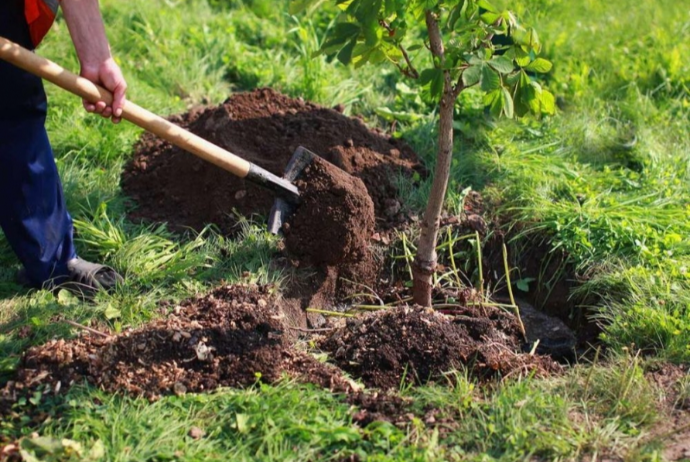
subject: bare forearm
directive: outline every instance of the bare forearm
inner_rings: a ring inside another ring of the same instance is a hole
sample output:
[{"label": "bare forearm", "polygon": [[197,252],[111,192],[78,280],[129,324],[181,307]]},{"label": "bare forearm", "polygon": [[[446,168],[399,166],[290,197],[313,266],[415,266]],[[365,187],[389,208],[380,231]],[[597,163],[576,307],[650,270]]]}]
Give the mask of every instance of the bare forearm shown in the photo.
[{"label": "bare forearm", "polygon": [[101,14],[98,0],[62,0],[62,6],[66,22],[81,64],[81,75],[95,83],[103,86],[113,94],[113,101],[110,105],[104,101],[83,101],[85,109],[90,112],[96,112],[107,118],[112,117],[113,122],[119,122],[125,103],[127,85],[119,67],[112,57]]},{"label": "bare forearm", "polygon": [[81,64],[85,66],[92,66],[97,65],[111,58],[110,50],[99,6],[98,0],[62,0],[61,4],[66,22]]}]

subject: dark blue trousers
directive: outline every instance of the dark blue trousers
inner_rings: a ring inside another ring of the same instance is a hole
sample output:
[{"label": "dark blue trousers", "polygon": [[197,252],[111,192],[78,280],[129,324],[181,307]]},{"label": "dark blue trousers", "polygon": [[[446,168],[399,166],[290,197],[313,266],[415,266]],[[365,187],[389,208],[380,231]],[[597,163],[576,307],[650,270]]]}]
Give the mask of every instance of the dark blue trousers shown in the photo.
[{"label": "dark blue trousers", "polygon": [[[0,60],[0,225],[7,239],[24,267],[31,282],[37,286],[51,280],[58,282],[68,274],[66,263],[76,256],[73,240],[72,220],[66,209],[62,188],[45,127],[47,103],[42,80]],[[24,0],[0,0],[0,35],[28,48],[32,48],[29,32],[23,16]]]}]

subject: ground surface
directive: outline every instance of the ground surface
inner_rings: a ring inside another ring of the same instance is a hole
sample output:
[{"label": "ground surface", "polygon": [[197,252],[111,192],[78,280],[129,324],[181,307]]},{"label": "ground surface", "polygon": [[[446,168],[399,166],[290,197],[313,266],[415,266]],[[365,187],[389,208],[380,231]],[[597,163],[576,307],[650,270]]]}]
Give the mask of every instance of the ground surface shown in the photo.
[{"label": "ground surface", "polygon": [[[664,0],[573,2],[562,0],[497,1],[539,32],[544,54],[555,66],[538,81],[557,96],[557,116],[515,121],[488,119],[479,94],[469,90],[458,102],[455,124],[457,138],[439,248],[438,298],[450,315],[459,304],[476,303],[480,286],[508,306],[507,277],[525,317],[572,344],[571,327],[588,359],[543,378],[515,374],[480,382],[464,368],[416,387],[404,381],[388,393],[370,389],[347,396],[293,378],[210,392],[177,394],[167,388],[156,401],[86,383],[69,385],[56,394],[48,381],[11,403],[10,419],[0,419],[1,453],[16,453],[19,448],[44,460],[364,460],[427,461],[598,460],[654,461],[687,459],[689,306],[690,224],[687,219],[689,139],[687,1]],[[129,99],[162,115],[191,113],[182,121],[250,156],[276,171],[303,138],[315,143],[308,147],[362,179],[372,195],[376,221],[370,247],[376,262],[389,261],[379,280],[391,291],[354,285],[338,296],[337,267],[314,268],[285,253],[280,240],[267,234],[255,212],[265,216],[272,199],[253,206],[246,186],[147,138],[137,145],[141,131],[126,123],[114,126],[83,112],[79,99],[49,86],[48,128],[83,257],[111,264],[128,277],[124,287],[87,305],[65,293],[23,290],[12,281],[19,265],[6,241],[0,237],[0,384],[28,373],[23,353],[44,352],[36,361],[51,371],[57,357],[44,348],[67,352],[74,345],[115,345],[124,371],[136,370],[137,348],[126,336],[171,321],[192,324],[186,315],[173,312],[185,299],[199,302],[221,285],[253,284],[274,286],[291,326],[290,340],[302,336],[295,350],[327,359],[306,339],[331,333],[378,345],[386,344],[368,328],[360,335],[323,314],[311,313],[309,323],[301,316],[307,308],[323,308],[338,300],[338,317],[376,308],[372,320],[401,313],[380,311],[383,304],[405,300],[418,218],[428,195],[430,179],[420,168],[434,168],[436,114],[425,90],[390,66],[348,68],[315,53],[326,38],[337,8],[327,1],[309,15],[289,16],[287,1],[145,0],[101,0],[112,49],[129,82]],[[196,373],[173,355],[180,354],[200,368],[208,366],[180,335],[180,342],[145,336],[143,359],[153,359],[146,347],[172,341],[170,369],[146,370],[138,387],[177,369],[192,380]],[[80,69],[63,21],[59,20],[38,52],[73,70]],[[87,336],[63,321],[76,321],[114,336],[108,342]],[[422,71],[433,66],[424,47],[409,54]],[[401,322],[380,333],[392,341],[405,341]],[[578,329],[594,310],[599,328],[585,335]],[[546,321],[521,301],[561,317],[561,323]],[[500,244],[490,249],[492,236],[506,237],[508,272]],[[343,350],[344,358],[375,355],[360,347]],[[401,176],[381,172],[380,163],[404,170]],[[141,188],[130,195],[123,171]],[[150,164],[161,170],[156,180],[146,175]],[[240,112],[225,106],[228,94]],[[162,152],[177,160],[164,166]],[[401,350],[387,357],[404,362]],[[75,376],[88,378],[90,364]],[[174,219],[164,226],[156,214]],[[249,328],[250,339],[263,337]]]},{"label": "ground surface", "polygon": [[[172,119],[198,135],[280,176],[297,147],[303,146],[350,174],[363,179],[375,206],[378,227],[387,227],[404,220],[397,197],[396,174],[412,176],[413,172],[421,170],[416,154],[404,143],[378,132],[371,131],[358,119],[347,117],[335,110],[316,105],[299,98],[293,99],[270,89],[260,89],[252,92],[234,95],[220,106],[196,110],[187,115]],[[257,214],[267,217],[275,196],[259,187],[237,178],[185,152],[151,136],[144,136],[125,171],[122,182],[124,191],[134,199],[136,206],[131,216],[151,221],[166,222],[176,229],[191,227],[199,230],[208,224],[215,224],[225,233],[232,233],[236,221],[233,210],[245,215]]]}]

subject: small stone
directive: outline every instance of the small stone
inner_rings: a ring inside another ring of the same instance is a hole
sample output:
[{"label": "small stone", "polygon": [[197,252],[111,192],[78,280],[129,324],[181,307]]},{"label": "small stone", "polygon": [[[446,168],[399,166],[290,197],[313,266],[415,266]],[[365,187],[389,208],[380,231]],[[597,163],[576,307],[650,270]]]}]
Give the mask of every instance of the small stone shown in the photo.
[{"label": "small stone", "polygon": [[263,307],[267,306],[267,304],[266,300],[262,299],[259,299],[257,302],[257,304],[258,306],[263,308]]},{"label": "small stone", "polygon": [[399,213],[399,212],[401,208],[401,204],[397,200],[391,199],[387,199],[385,202],[385,206],[384,213],[386,216],[391,217]]},{"label": "small stone", "polygon": [[187,391],[187,390],[186,386],[179,382],[175,382],[173,386],[173,392],[178,396],[184,395]]},{"label": "small stone", "polygon": [[236,200],[240,200],[244,198],[247,194],[247,191],[245,190],[241,190],[236,192],[235,196],[234,196]]},{"label": "small stone", "polygon": [[353,147],[354,143],[352,139],[348,139],[343,143],[345,147]]},{"label": "small stone", "polygon": [[390,156],[395,158],[399,158],[401,153],[399,149],[393,148],[394,149],[390,149],[389,154]]},{"label": "small stone", "polygon": [[205,431],[197,427],[193,427],[189,430],[188,434],[190,437],[196,440],[201,438],[205,435]]}]

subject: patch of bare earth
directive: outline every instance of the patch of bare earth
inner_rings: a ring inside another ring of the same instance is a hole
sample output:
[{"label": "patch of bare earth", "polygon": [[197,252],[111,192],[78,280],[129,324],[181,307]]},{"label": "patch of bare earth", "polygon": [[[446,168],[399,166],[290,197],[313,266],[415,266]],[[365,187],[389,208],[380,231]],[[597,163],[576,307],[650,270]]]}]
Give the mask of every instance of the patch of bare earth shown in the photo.
[{"label": "patch of bare earth", "polygon": [[397,388],[404,383],[420,384],[444,379],[444,372],[467,367],[473,376],[483,379],[499,376],[503,377],[526,373],[534,373],[538,376],[557,371],[561,368],[548,357],[519,353],[522,342],[518,323],[512,315],[494,307],[483,307],[482,311],[468,307],[457,310],[453,316],[447,316],[434,311],[417,307],[399,307],[348,320],[344,328],[336,330],[322,342],[321,347],[330,352],[335,363],[342,369],[363,380],[366,385],[386,389]]},{"label": "patch of bare earth", "polygon": [[657,365],[647,375],[648,379],[664,391],[664,400],[661,407],[661,413],[666,416],[656,424],[651,433],[651,437],[660,440],[663,447],[663,456],[666,461],[679,461],[690,460],[690,400],[682,393],[681,386],[682,381],[687,379],[690,373],[690,366],[683,366],[665,363]]},{"label": "patch of bare earth", "polygon": [[284,374],[334,390],[346,390],[350,386],[337,369],[319,362],[311,356],[292,347],[285,333],[286,325],[283,314],[267,287],[229,286],[219,288],[204,297],[190,299],[176,307],[167,318],[152,322],[138,329],[129,330],[108,339],[88,336],[69,341],[55,340],[27,350],[16,377],[3,388],[0,399],[9,405],[26,392],[43,385],[44,391],[56,393],[84,380],[102,389],[155,399],[166,394],[209,391],[219,387],[247,387],[259,381],[272,383]]}]

